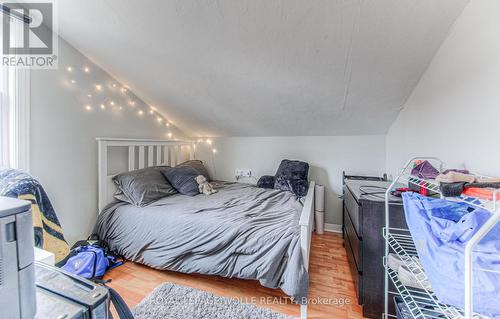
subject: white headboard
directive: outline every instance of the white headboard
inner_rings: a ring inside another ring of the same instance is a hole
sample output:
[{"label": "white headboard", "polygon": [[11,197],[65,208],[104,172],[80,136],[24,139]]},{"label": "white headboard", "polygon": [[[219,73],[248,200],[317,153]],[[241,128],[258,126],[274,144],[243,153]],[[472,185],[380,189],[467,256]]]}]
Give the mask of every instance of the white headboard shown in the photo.
[{"label": "white headboard", "polygon": [[109,171],[109,157],[111,148],[116,147],[122,147],[128,149],[127,156],[125,160],[127,164],[127,171],[148,167],[162,165],[166,165],[173,166],[186,160],[195,158],[195,143],[192,141],[174,141],[146,139],[106,138],[97,138],[98,144],[98,205],[99,213],[109,203],[112,201],[116,188],[112,180],[114,174]]}]

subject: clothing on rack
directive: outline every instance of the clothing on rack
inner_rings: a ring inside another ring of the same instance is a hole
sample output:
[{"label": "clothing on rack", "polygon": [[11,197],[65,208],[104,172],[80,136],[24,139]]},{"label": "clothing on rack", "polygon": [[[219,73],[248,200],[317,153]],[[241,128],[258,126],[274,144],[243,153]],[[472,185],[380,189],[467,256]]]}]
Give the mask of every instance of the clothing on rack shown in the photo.
[{"label": "clothing on rack", "polygon": [[439,174],[439,170],[436,169],[429,161],[425,160],[418,164],[412,169],[411,174],[411,175],[424,179],[435,179]]},{"label": "clothing on rack", "polygon": [[[464,271],[465,265],[464,254],[465,246],[470,239],[484,224],[491,217],[491,213],[483,209],[470,206],[463,202],[455,202],[427,197],[414,193],[403,193],[403,198],[406,220],[417,249],[419,259],[428,277],[430,283],[436,295],[440,302],[461,308],[464,308]],[[500,225],[498,224],[475,247],[473,255],[473,291],[474,311],[490,316],[500,316],[500,274],[496,273],[483,271],[478,269],[487,269],[500,272]]]},{"label": "clothing on rack", "polygon": [[414,317],[412,313],[408,308],[402,298],[398,296],[394,296],[394,302],[396,313],[396,315],[397,319],[413,319]]},{"label": "clothing on rack", "polygon": [[471,187],[478,188],[490,188],[499,189],[500,187],[500,182],[477,182],[473,183],[468,183],[464,186],[467,188]]},{"label": "clothing on rack", "polygon": [[464,182],[459,182],[447,183],[441,182],[440,185],[440,190],[443,196],[448,197],[453,197],[460,196],[464,191],[466,183]]},{"label": "clothing on rack", "polygon": [[456,172],[464,174],[470,174],[469,170],[465,169],[447,169],[443,171],[442,174],[446,174],[450,172]]},{"label": "clothing on rack", "polygon": [[[494,193],[491,189],[487,189],[474,187],[464,188],[463,194],[467,195],[468,196],[480,198],[492,201],[494,200]],[[500,191],[498,191],[496,196],[496,201],[500,201]]]},{"label": "clothing on rack", "polygon": [[417,256],[413,256],[411,257],[407,256],[403,256],[397,255],[393,253],[389,253],[387,260],[387,266],[391,269],[397,273],[398,279],[403,285],[420,289],[427,289],[427,291],[433,291],[428,280],[425,280],[421,283],[416,280],[415,277],[416,274],[411,271],[407,266],[407,264],[412,264],[417,267],[421,269],[422,267],[420,262]]},{"label": "clothing on rack", "polygon": [[443,196],[448,197],[459,196],[463,193],[469,188],[480,189],[480,188],[485,189],[491,189],[486,191],[478,192],[485,196],[489,196],[492,200],[492,189],[500,189],[500,183],[496,182],[484,182],[480,183],[476,182],[469,183],[463,182],[458,182],[448,183],[440,182],[440,190]]},{"label": "clothing on rack", "polygon": [[428,280],[423,280],[425,281],[420,282],[415,278],[422,275],[421,274],[422,271],[416,270],[411,270],[405,265],[402,266],[400,266],[397,272],[397,277],[400,282],[407,287],[411,287],[419,289],[425,289],[430,292],[434,291]]},{"label": "clothing on rack", "polygon": [[441,182],[447,183],[464,182],[473,183],[476,179],[474,175],[466,174],[459,172],[453,171],[449,171],[449,172],[441,174],[440,174],[436,177],[436,181]]},{"label": "clothing on rack", "polygon": [[400,188],[397,188],[391,191],[392,196],[401,197],[404,192],[418,192],[415,190],[411,189],[408,187],[404,187]]},{"label": "clothing on rack", "polygon": [[478,177],[475,182],[480,183],[500,183],[500,178],[486,178]]},{"label": "clothing on rack", "polygon": [[[500,184],[500,178],[492,178],[480,177],[470,174],[469,174],[467,170],[458,170],[450,169],[452,170],[447,170],[440,174],[435,178],[436,181],[442,183],[453,183],[457,182],[476,183],[483,184],[485,185],[490,184],[494,185],[496,184]],[[490,187],[488,186],[482,186],[485,187]]]}]

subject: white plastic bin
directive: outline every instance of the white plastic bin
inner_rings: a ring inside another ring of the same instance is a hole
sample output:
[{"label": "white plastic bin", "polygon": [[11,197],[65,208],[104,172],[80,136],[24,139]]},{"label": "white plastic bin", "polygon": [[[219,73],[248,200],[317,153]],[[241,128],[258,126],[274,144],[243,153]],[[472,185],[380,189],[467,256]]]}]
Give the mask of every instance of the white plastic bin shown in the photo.
[{"label": "white plastic bin", "polygon": [[323,234],[324,232],[324,226],[325,204],[325,187],[322,185],[316,185],[315,188],[315,217],[316,233],[319,234]]},{"label": "white plastic bin", "polygon": [[323,234],[324,232],[324,212],[316,211],[315,212],[315,217],[316,233],[319,234]]}]

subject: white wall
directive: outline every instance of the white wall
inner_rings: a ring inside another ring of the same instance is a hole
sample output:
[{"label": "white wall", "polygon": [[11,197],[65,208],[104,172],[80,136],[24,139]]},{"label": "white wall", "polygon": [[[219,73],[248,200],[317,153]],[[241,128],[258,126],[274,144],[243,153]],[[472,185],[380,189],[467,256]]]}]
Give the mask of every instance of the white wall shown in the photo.
[{"label": "white wall", "polygon": [[452,166],[464,166],[478,173],[500,176],[500,18],[500,0],[473,0],[465,9],[434,58],[387,135],[387,172],[395,173],[408,157],[417,155],[438,156]]},{"label": "white wall", "polygon": [[[202,143],[197,145],[197,157],[204,160],[213,178],[224,180],[235,181],[234,170],[238,168],[251,169],[256,180],[263,175],[274,175],[282,159],[295,159],[305,161],[310,164],[310,179],[326,186],[326,223],[341,224],[342,218],[341,200],[336,197],[342,193],[342,170],[349,174],[383,175],[385,165],[385,136],[379,136],[344,136],[330,137],[326,136],[306,137],[242,137],[213,139],[213,146]],[[211,152],[212,146],[217,149],[216,155]],[[254,178],[245,181],[255,183]]]},{"label": "white wall", "polygon": [[[81,54],[63,40],[59,38],[59,70],[32,70],[31,75],[31,137],[30,157],[31,173],[42,183],[50,198],[63,227],[65,235],[70,242],[84,238],[90,233],[97,216],[97,148],[96,137],[165,138],[168,130],[178,137],[180,133],[174,128],[168,129],[147,112],[147,106],[130,92],[126,94],[120,92],[121,85],[108,75],[90,62]],[[103,88],[102,92],[96,91],[94,86],[99,82]],[[130,98],[135,100],[135,107],[127,105]],[[89,73],[82,72],[83,65],[91,68]],[[146,112],[143,116],[137,115],[140,107]],[[101,103],[107,104],[105,111],[98,108]],[[93,107],[92,112],[84,109],[87,104]],[[74,72],[65,71],[68,65],[73,67]],[[112,99],[115,103],[115,109],[108,104]],[[112,83],[117,83],[118,87],[113,89]],[[121,111],[116,108],[120,105],[123,109]],[[90,99],[86,94],[93,94]],[[77,83],[71,84],[73,78]]]}]

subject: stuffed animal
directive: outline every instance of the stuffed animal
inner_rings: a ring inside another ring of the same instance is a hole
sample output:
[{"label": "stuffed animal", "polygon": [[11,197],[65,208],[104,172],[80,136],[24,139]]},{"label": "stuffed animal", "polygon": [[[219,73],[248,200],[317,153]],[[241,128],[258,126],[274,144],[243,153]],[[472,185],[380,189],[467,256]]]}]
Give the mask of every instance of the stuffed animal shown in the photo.
[{"label": "stuffed animal", "polygon": [[198,175],[195,179],[197,182],[199,186],[199,192],[206,195],[210,195],[217,192],[207,180],[204,175]]}]

